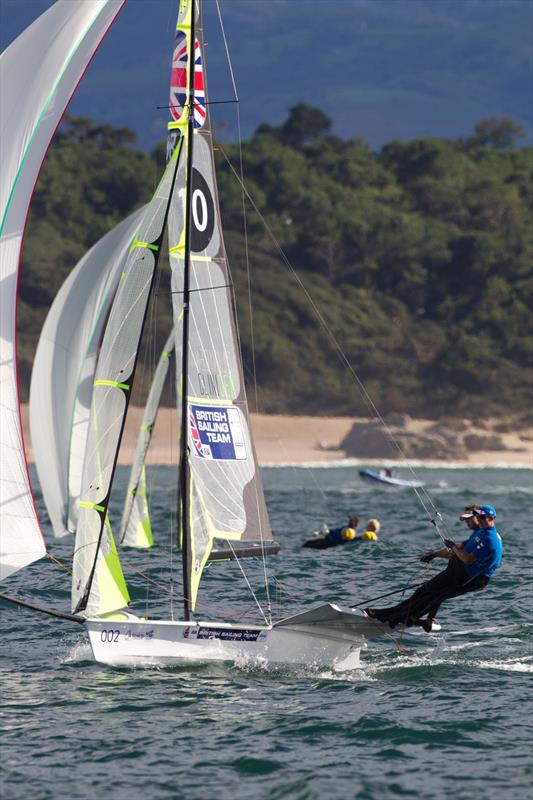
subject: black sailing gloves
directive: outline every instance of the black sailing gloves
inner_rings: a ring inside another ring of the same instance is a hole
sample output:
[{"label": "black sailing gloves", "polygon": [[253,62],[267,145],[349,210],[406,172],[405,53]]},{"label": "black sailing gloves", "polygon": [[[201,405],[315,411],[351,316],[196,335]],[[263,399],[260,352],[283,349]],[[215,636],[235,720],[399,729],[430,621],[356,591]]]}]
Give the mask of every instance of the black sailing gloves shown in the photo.
[{"label": "black sailing gloves", "polygon": [[452,549],[456,546],[456,544],[453,540],[449,539],[443,539],[444,543],[447,548]]},{"label": "black sailing gloves", "polygon": [[[438,550],[436,551],[428,551],[422,554],[419,560],[423,563],[429,563],[442,552]],[[446,548],[451,549],[456,546],[454,541],[450,539],[444,539],[443,541]]]}]

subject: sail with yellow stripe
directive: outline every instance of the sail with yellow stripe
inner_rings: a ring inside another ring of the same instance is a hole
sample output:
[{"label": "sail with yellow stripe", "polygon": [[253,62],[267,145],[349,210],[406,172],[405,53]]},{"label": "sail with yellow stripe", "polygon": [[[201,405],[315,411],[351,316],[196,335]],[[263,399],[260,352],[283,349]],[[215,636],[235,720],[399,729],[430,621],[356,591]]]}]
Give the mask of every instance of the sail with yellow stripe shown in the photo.
[{"label": "sail with yellow stripe", "polygon": [[178,146],[152,199],[146,208],[128,256],[103,337],[94,381],[89,426],[80,495],[78,524],[73,562],[72,607],[74,613],[95,616],[117,610],[127,605],[129,598],[107,515],[109,498],[133,382],[139,347],[166,225],[170,200],[180,154]]},{"label": "sail with yellow stripe", "polygon": [[[181,143],[185,154],[180,163],[169,220],[169,240],[177,366],[177,399],[185,421],[187,447],[182,456],[182,468],[187,470],[188,480],[181,484],[181,509],[187,509],[180,529],[188,534],[185,594],[194,610],[201,576],[215,539],[258,541],[270,541],[272,537],[250,427],[235,314],[233,287],[223,239],[215,176],[212,133],[207,97],[202,22],[198,5],[191,0],[182,0],[178,16],[171,79],[169,138],[169,152]],[[194,77],[190,72],[190,64],[194,64]]]}]

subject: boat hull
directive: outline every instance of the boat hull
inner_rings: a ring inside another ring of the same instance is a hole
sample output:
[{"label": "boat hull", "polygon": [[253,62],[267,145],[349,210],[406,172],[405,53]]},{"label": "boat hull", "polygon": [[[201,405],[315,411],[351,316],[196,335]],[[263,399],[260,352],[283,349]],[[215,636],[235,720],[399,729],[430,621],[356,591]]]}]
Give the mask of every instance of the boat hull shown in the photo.
[{"label": "boat hull", "polygon": [[386,485],[413,488],[420,488],[424,486],[424,482],[416,480],[410,480],[385,476],[377,471],[369,469],[364,469],[359,471],[360,477],[367,479],[373,480]]},{"label": "boat hull", "polygon": [[268,626],[196,621],[192,622],[140,619],[128,615],[126,619],[90,619],[85,621],[95,661],[117,667],[171,667],[190,663],[231,662],[239,666],[276,667],[285,666],[319,668],[330,668],[341,671],[357,668],[360,664],[360,652],[367,639],[382,633],[382,627],[354,612],[344,611],[340,614],[352,616],[347,623],[335,618],[336,607],[325,606],[320,609],[335,609],[330,619],[315,620],[311,611]]}]

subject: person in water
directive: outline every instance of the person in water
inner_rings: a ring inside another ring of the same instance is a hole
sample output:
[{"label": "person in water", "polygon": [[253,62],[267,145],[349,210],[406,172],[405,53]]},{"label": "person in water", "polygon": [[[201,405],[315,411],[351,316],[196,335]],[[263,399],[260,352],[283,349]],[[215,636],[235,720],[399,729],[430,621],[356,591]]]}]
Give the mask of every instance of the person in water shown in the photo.
[{"label": "person in water", "polygon": [[[495,525],[496,511],[494,507],[487,504],[469,510],[460,516],[472,530],[470,537],[461,544],[445,539],[445,547],[438,550],[424,553],[420,560],[427,564],[435,558],[448,558],[448,564],[446,568],[431,579],[420,586],[411,597],[392,607],[381,609],[365,608],[368,616],[388,624],[392,628],[399,624],[410,626],[418,625],[430,633],[438,610],[443,601],[461,595],[486,588],[492,576],[501,563],[503,554],[502,542]],[[421,618],[427,614],[426,620]]]},{"label": "person in water", "polygon": [[370,519],[367,524],[365,530],[360,537],[362,541],[378,541],[378,534],[380,530],[380,524],[379,520],[375,519]]},{"label": "person in water", "polygon": [[326,540],[333,545],[344,544],[355,539],[356,538],[357,526],[359,521],[357,517],[352,515],[348,517],[348,525],[337,528],[331,529],[326,533]]}]

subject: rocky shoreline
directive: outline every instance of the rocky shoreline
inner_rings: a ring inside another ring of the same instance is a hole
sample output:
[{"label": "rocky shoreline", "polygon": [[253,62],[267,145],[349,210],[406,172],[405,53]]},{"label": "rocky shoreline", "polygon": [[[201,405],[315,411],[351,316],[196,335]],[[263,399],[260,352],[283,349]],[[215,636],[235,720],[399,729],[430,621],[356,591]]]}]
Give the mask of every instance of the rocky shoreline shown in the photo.
[{"label": "rocky shoreline", "polygon": [[393,414],[385,418],[383,422],[374,420],[357,422],[353,424],[349,433],[339,444],[339,449],[343,450],[347,457],[363,457],[390,459],[441,460],[448,461],[466,460],[470,455],[482,452],[503,453],[510,449],[515,453],[520,452],[527,453],[529,449],[525,445],[529,438],[526,434],[523,438],[523,444],[518,444],[513,440],[508,447],[503,435],[488,424],[486,430],[474,425],[469,420],[454,420],[453,428],[446,424],[413,420],[407,415]]}]

